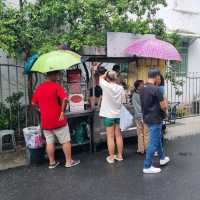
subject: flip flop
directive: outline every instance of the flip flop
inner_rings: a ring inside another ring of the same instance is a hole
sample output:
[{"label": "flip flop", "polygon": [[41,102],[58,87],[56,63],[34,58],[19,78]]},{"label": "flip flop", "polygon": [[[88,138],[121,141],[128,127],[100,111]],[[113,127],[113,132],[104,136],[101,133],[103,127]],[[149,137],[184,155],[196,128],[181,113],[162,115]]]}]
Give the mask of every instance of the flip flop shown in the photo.
[{"label": "flip flop", "polygon": [[53,169],[57,167],[60,163],[61,162],[55,162],[54,164],[50,164],[48,167],[49,169]]},{"label": "flip flop", "polygon": [[123,158],[119,159],[117,155],[114,155],[114,159],[120,162],[124,161],[123,160]]},{"label": "flip flop", "polygon": [[80,160],[74,161],[76,160],[72,160],[71,163],[66,163],[65,166],[66,168],[70,168],[78,165],[79,163],[80,165]]}]

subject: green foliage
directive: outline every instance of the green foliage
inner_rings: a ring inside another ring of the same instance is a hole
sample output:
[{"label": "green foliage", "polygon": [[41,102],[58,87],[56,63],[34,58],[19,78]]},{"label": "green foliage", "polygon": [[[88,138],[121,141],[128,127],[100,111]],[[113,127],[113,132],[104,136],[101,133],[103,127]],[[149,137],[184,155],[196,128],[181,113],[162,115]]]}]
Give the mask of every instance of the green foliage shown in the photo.
[{"label": "green foliage", "polygon": [[25,124],[25,113],[22,105],[20,102],[21,98],[23,97],[23,93],[21,92],[17,92],[19,93],[13,93],[12,96],[9,97],[5,99],[5,102],[0,102],[0,130],[5,129],[12,129],[17,130],[18,126],[18,123],[22,125],[24,128]]},{"label": "green foliage", "polygon": [[9,110],[3,102],[0,102],[0,130],[4,129],[8,129],[9,127]]},{"label": "green foliage", "polygon": [[101,46],[106,44],[106,32],[111,31],[130,32],[144,34],[151,33],[156,35],[163,39],[168,39],[173,42],[173,37],[167,36],[165,26],[162,20],[156,19],[154,17],[160,6],[166,6],[166,0],[160,0],[94,0],[37,0],[35,4],[31,4],[21,0],[22,9],[16,9],[3,6],[2,0],[0,0],[0,47],[13,56],[18,56],[25,52],[25,59],[33,52],[43,53],[50,50],[55,49],[58,44],[67,43],[71,49],[78,51],[84,45],[90,45]]}]

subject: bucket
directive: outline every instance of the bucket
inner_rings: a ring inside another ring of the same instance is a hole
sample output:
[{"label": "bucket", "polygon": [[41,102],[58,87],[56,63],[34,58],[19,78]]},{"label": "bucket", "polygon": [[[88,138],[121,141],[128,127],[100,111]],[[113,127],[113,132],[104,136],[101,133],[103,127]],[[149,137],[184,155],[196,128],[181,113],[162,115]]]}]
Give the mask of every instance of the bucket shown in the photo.
[{"label": "bucket", "polygon": [[45,148],[43,147],[36,149],[31,149],[27,148],[26,151],[27,164],[30,165],[39,165],[44,163],[45,159]]},{"label": "bucket", "polygon": [[26,150],[27,164],[30,165],[38,165],[43,163],[45,159],[44,156],[45,156],[44,141],[43,137],[42,136],[41,130],[39,126],[34,126],[32,127],[28,127],[23,129],[23,133],[24,135],[26,146]]}]

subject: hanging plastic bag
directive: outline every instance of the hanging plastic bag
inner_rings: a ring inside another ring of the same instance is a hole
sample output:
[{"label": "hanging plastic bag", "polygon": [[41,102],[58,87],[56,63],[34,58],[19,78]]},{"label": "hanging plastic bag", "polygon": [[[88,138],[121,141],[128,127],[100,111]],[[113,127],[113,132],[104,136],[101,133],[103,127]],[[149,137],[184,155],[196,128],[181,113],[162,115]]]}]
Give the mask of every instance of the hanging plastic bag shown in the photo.
[{"label": "hanging plastic bag", "polygon": [[120,127],[122,131],[124,131],[131,127],[133,124],[133,117],[131,113],[129,112],[125,106],[122,106],[120,114]]},{"label": "hanging plastic bag", "polygon": [[44,139],[43,139],[40,127],[39,126],[37,127],[28,127],[23,129],[24,136],[26,144],[27,147],[31,149],[36,149],[41,148],[44,144]]},{"label": "hanging plastic bag", "polygon": [[87,137],[87,123],[85,122],[81,122],[79,127],[75,129],[74,136],[74,142],[78,144],[82,144],[86,141]]}]

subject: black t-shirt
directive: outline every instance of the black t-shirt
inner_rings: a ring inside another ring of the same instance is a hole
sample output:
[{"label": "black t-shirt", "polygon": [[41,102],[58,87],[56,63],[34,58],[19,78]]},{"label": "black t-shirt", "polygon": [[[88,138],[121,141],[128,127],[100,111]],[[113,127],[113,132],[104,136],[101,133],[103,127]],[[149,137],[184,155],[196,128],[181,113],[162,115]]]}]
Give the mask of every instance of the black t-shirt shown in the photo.
[{"label": "black t-shirt", "polygon": [[164,113],[161,108],[160,106],[160,102],[161,102],[165,99],[160,91],[159,87],[155,86],[151,84],[146,84],[140,91],[141,105],[142,107],[143,119],[145,123],[150,124],[161,123],[164,118]]}]

